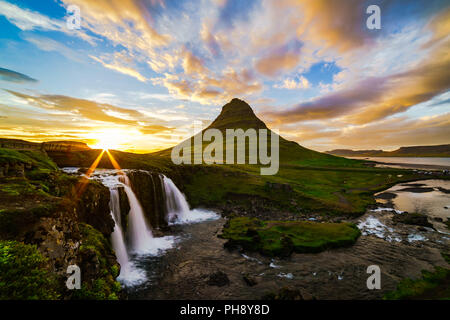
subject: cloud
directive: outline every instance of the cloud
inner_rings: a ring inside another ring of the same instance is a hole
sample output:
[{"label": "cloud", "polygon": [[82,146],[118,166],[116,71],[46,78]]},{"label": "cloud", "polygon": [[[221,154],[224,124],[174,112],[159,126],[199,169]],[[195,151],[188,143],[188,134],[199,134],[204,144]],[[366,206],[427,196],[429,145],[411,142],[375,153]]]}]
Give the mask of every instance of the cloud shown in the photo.
[{"label": "cloud", "polygon": [[300,49],[301,45],[296,41],[286,43],[286,44],[281,47],[271,51],[270,53],[258,59],[255,64],[255,67],[257,71],[266,76],[273,77],[284,71],[288,71],[296,67],[299,62],[300,58]]},{"label": "cloud", "polygon": [[450,112],[445,114],[415,119],[389,119],[385,121],[342,131],[340,135],[331,140],[333,144],[343,146],[393,149],[401,146],[446,144],[450,143]]},{"label": "cloud", "polygon": [[25,35],[24,38],[27,41],[33,44],[40,49],[44,51],[50,52],[51,51],[56,52],[71,60],[78,62],[83,62],[84,58],[81,54],[59,42],[49,38],[41,36],[31,35]]},{"label": "cloud", "polygon": [[183,68],[186,74],[191,75],[197,75],[205,73],[205,67],[203,66],[203,62],[200,58],[196,57],[193,53],[187,50],[184,50]]},{"label": "cloud", "polygon": [[23,9],[18,6],[12,4],[5,1],[0,1],[0,14],[6,17],[11,23],[15,25],[22,30],[34,30],[38,29],[45,30],[61,31],[63,28],[63,22],[59,21],[29,10]]},{"label": "cloud", "polygon": [[450,130],[450,113],[443,114],[415,119],[404,117],[397,117],[386,119],[370,124],[349,126],[345,124],[325,121],[322,122],[318,121],[296,125],[282,124],[278,126],[282,135],[287,138],[296,141],[305,146],[322,151],[340,148],[361,149],[361,148],[390,150],[395,149],[401,146],[422,145],[449,144]]},{"label": "cloud", "polygon": [[24,74],[11,70],[3,68],[0,68],[0,80],[9,81],[9,82],[24,83],[24,82],[35,83],[39,81]]},{"label": "cloud", "polygon": [[3,15],[11,23],[23,31],[32,31],[36,30],[49,31],[59,31],[69,35],[79,37],[91,44],[95,44],[95,38],[87,34],[82,30],[69,30],[66,26],[66,20],[61,20],[53,19],[39,13],[27,9],[23,9],[20,7],[5,1],[0,1],[0,15]]},{"label": "cloud", "polygon": [[[310,120],[340,118],[349,123],[356,124],[362,124],[377,121],[393,115],[404,112],[417,104],[424,102],[450,90],[450,54],[450,37],[446,37],[435,44],[421,60],[407,66],[404,70],[400,70],[395,73],[379,76],[360,78],[335,91],[299,104],[287,110],[266,112],[266,115],[274,120],[292,123]],[[446,23],[443,15],[439,21]]]},{"label": "cloud", "polygon": [[163,1],[152,1],[146,4],[142,1],[128,0],[99,0],[95,1],[81,0],[62,0],[68,5],[79,5],[85,27],[92,32],[132,50],[137,48],[142,50],[151,49],[155,46],[159,46],[167,44],[170,40],[170,36],[158,33],[150,23],[152,19],[151,7],[162,6]]},{"label": "cloud", "polygon": [[[133,77],[142,82],[147,82],[145,81],[149,80],[138,71],[130,66],[134,64],[131,60],[127,55],[125,51],[113,53],[115,54],[111,56],[102,56],[101,58],[90,55],[88,56],[92,59],[103,65],[103,66],[107,68],[129,76]],[[105,62],[106,59],[110,60],[110,62]]]},{"label": "cloud", "polygon": [[338,117],[349,113],[357,108],[361,108],[370,102],[380,98],[380,94],[387,88],[386,79],[382,78],[369,78],[352,88],[331,93],[319,98],[314,99],[308,102],[302,103],[290,109],[283,111],[267,111],[265,115],[279,122],[292,123],[309,120],[328,119]]},{"label": "cloud", "polygon": [[298,80],[294,79],[286,79],[280,84],[275,84],[274,86],[275,88],[286,89],[291,89],[289,90],[296,89],[306,89],[310,87],[310,83],[309,82],[305,77],[301,76],[300,76]]},{"label": "cloud", "polygon": [[154,134],[164,132],[172,132],[173,130],[172,128],[164,127],[166,126],[156,125],[150,125],[141,128],[138,130],[144,134]]},{"label": "cloud", "polygon": [[113,124],[140,127],[142,123],[144,125],[149,125],[156,120],[145,115],[137,110],[124,108],[104,103],[99,103],[94,101],[76,98],[60,95],[40,95],[34,96],[10,90],[6,91],[33,106],[44,110],[48,112],[63,112],[68,116],[79,121],[87,120],[96,121]]}]

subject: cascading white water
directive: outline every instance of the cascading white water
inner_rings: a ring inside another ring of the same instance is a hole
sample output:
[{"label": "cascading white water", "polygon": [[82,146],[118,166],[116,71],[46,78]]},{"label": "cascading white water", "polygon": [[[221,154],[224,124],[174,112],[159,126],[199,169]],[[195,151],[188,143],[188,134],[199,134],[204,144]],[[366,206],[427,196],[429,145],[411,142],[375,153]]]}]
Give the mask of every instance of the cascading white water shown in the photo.
[{"label": "cascading white water", "polygon": [[169,222],[181,221],[186,219],[190,211],[189,206],[184,196],[171,179],[163,175],[163,182],[165,194],[166,201],[167,217]]},{"label": "cascading white water", "polygon": [[128,177],[124,175],[118,179],[123,183],[125,192],[126,192],[129,201],[130,209],[128,221],[129,228],[130,242],[131,240],[130,246],[131,250],[136,253],[143,253],[147,252],[152,243],[153,237],[151,230],[149,229],[145,220],[143,210],[136,196],[132,190]]},{"label": "cascading white water", "polygon": [[110,202],[111,215],[113,220],[115,224],[113,233],[111,235],[111,240],[113,248],[116,254],[117,260],[121,266],[120,273],[118,280],[128,285],[132,284],[136,284],[143,281],[145,278],[142,271],[135,268],[134,264],[130,260],[127,251],[125,243],[122,229],[120,215],[121,217],[119,198],[119,193],[117,187],[110,187],[110,193],[111,197]]},{"label": "cascading white water", "polygon": [[165,250],[172,248],[174,243],[175,238],[173,236],[169,236],[154,238],[151,231],[146,222],[143,210],[136,196],[131,187],[128,177],[124,175],[119,178],[119,179],[123,184],[124,189],[127,195],[129,201],[130,209],[128,221],[128,233],[130,237],[130,248],[133,253],[140,254],[146,254],[155,255]]},{"label": "cascading white water", "polygon": [[[145,271],[135,266],[134,262],[140,259],[144,255],[158,255],[168,249],[173,248],[176,238],[172,236],[158,237],[153,237],[151,230],[146,222],[143,209],[133,191],[128,176],[123,172],[126,170],[119,170],[98,169],[88,178],[101,181],[104,185],[110,189],[111,198],[110,203],[111,216],[115,224],[113,233],[111,235],[111,242],[116,254],[117,260],[121,266],[121,270],[118,279],[121,283],[127,286],[134,286],[146,281]],[[163,185],[166,202],[166,207],[168,214],[168,220],[170,224],[192,223],[215,219],[219,218],[219,215],[211,211],[196,209],[190,210],[185,197],[172,181],[164,175],[160,175]],[[122,226],[120,207],[119,188],[123,187],[128,199],[130,210],[128,217],[128,225],[127,234],[131,243],[127,244]],[[68,168],[67,172],[73,173],[78,172],[78,168]],[[155,183],[152,184],[156,187]]]},{"label": "cascading white water", "polygon": [[177,187],[172,180],[164,175],[162,177],[166,201],[167,217],[169,224],[175,224],[192,223],[199,222],[207,220],[217,219],[220,217],[215,213],[208,210],[196,209],[190,210],[189,205],[185,197]]}]

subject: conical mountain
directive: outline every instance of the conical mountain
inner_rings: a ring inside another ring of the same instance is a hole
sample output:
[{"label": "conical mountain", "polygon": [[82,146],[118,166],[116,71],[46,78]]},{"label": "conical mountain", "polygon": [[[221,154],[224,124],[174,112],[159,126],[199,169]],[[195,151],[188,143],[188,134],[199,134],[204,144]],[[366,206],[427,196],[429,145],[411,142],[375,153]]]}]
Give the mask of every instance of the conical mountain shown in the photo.
[{"label": "conical mountain", "polygon": [[264,122],[259,119],[255,114],[252,109],[245,101],[235,98],[228,103],[222,107],[222,111],[215,120],[211,123],[209,127],[205,129],[214,128],[221,130],[241,128],[245,130],[249,128],[258,129],[268,129]]},{"label": "conical mountain", "polygon": [[[223,106],[221,112],[218,116],[207,128],[203,129],[202,133],[209,129],[220,129],[225,135],[226,129],[241,129],[246,130],[251,128],[256,130],[263,129],[267,129],[269,135],[268,139],[270,147],[270,133],[272,132],[263,121],[258,118],[250,106],[245,101],[235,98]],[[280,162],[290,162],[298,160],[305,160],[324,159],[331,160],[337,158],[333,156],[308,149],[301,146],[296,142],[287,140],[280,136],[279,138]],[[157,153],[161,155],[170,155],[172,148],[164,150]],[[184,143],[190,140],[192,144],[194,136],[181,143]]]}]

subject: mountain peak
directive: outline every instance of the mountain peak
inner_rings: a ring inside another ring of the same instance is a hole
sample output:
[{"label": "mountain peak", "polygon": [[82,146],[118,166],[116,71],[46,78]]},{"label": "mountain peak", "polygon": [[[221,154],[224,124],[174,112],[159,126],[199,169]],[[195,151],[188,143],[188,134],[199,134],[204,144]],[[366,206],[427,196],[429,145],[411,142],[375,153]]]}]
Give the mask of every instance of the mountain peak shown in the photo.
[{"label": "mountain peak", "polygon": [[259,129],[267,129],[266,125],[256,116],[249,104],[244,101],[237,98],[233,98],[233,99],[222,107],[222,111],[219,115],[208,128],[214,128],[222,130],[229,128],[239,128],[246,129],[250,128]]}]

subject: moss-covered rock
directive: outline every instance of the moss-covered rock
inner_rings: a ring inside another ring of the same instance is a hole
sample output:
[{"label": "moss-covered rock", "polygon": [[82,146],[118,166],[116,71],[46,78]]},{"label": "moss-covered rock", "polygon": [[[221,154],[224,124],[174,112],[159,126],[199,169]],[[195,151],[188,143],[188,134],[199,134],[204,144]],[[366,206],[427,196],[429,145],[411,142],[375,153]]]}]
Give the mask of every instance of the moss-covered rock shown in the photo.
[{"label": "moss-covered rock", "polygon": [[15,300],[20,299],[58,299],[60,295],[58,292],[59,286],[54,275],[45,268],[46,264],[46,260],[40,253],[35,245],[29,245],[14,241],[0,241],[0,300],[11,299]]},{"label": "moss-covered rock", "polygon": [[256,251],[269,256],[289,256],[292,252],[303,253],[311,253],[323,251],[327,249],[352,245],[356,241],[360,234],[359,230],[354,224],[346,223],[321,223],[306,221],[262,221],[254,218],[242,217],[236,217],[230,219],[226,224],[220,237],[228,240],[226,246],[231,248],[240,246],[246,250]]},{"label": "moss-covered rock", "polygon": [[119,275],[120,267],[116,261],[114,253],[108,240],[103,235],[103,234],[88,224],[81,223],[80,228],[82,236],[81,245],[79,250],[80,262],[80,268],[82,271],[82,278],[81,289],[73,292],[72,298],[77,299],[93,299],[97,300],[112,299],[118,299],[121,289],[121,285],[114,279]]}]

